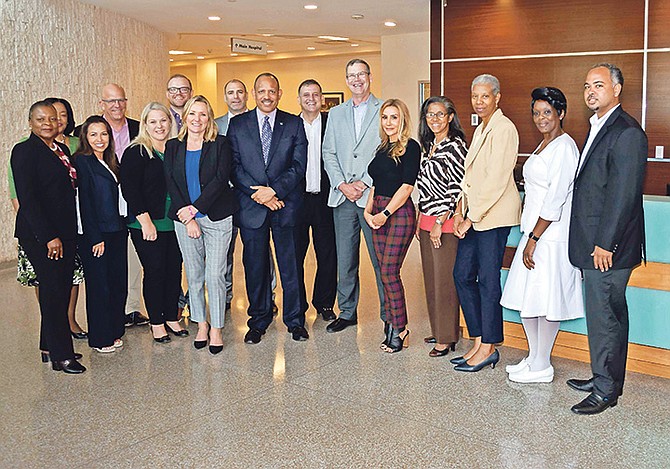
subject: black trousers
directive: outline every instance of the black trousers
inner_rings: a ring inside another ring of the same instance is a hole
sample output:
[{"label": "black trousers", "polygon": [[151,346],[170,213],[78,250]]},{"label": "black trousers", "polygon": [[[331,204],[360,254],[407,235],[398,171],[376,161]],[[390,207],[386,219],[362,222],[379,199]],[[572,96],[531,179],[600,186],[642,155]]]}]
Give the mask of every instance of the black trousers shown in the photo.
[{"label": "black trousers", "polygon": [[143,282],[143,295],[146,308],[152,325],[160,325],[168,321],[176,321],[178,314],[178,301],[181,293],[182,257],[174,231],[159,231],[156,241],[147,241],[143,239],[141,229],[130,228],[130,233],[132,241],[141,263],[144,271]]},{"label": "black trousers", "polygon": [[304,314],[308,308],[304,275],[304,264],[310,241],[309,231],[311,227],[312,239],[316,257],[317,267],[312,295],[312,305],[316,308],[326,307],[333,308],[337,291],[337,261],[333,213],[332,208],[328,206],[322,194],[316,194],[306,193],[301,213],[295,231],[301,308]]},{"label": "black trousers", "polygon": [[95,257],[92,252],[92,246],[85,242],[85,238],[80,236],[79,253],[84,269],[86,293],[86,309],[88,325],[88,341],[90,347],[102,347],[111,346],[115,339],[121,338],[125,332],[125,306],[128,289],[127,232],[123,230],[118,232],[102,233],[105,247],[103,255],[99,257]]},{"label": "black trousers", "polygon": [[47,247],[33,238],[20,238],[19,241],[33,267],[40,282],[39,289],[39,303],[41,316],[40,339],[40,350],[49,351],[52,361],[60,361],[74,358],[74,352],[67,314],[73,275],[76,246],[75,240],[61,240],[63,247],[63,258],[58,260],[52,260],[47,257]]},{"label": "black trousers", "polygon": [[603,272],[596,270],[584,270],[586,316],[591,365],[594,379],[594,389],[597,394],[603,397],[616,398],[622,394],[624,380],[628,346],[629,321],[628,310],[625,294],[627,284],[633,269],[620,269]]}]

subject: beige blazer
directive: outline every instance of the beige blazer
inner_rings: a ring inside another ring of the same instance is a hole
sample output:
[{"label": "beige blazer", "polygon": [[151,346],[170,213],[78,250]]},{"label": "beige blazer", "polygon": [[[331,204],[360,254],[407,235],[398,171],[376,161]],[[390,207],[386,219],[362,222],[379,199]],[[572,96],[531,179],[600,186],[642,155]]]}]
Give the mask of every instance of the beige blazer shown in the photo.
[{"label": "beige blazer", "polygon": [[483,231],[495,228],[520,224],[521,201],[513,176],[513,172],[517,159],[519,141],[517,129],[512,122],[497,108],[485,129],[481,123],[475,131],[465,162],[465,174],[461,184],[463,204],[463,211],[472,222],[475,231]]}]

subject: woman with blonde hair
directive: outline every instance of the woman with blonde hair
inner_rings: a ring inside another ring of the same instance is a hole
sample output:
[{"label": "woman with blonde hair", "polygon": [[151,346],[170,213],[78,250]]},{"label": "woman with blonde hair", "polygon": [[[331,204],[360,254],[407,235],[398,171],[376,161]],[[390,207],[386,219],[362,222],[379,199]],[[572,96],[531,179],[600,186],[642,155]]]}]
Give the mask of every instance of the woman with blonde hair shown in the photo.
[{"label": "woman with blonde hair", "polygon": [[[196,95],[185,104],[183,115],[184,125],[176,138],[167,142],[165,156],[165,172],[168,191],[171,199],[170,218],[174,220],[176,235],[183,256],[189,290],[191,319],[198,323],[198,331],[194,344],[197,349],[205,348],[209,339],[209,349],[212,354],[219,354],[223,348],[222,331],[226,306],[225,272],[227,263],[227,252],[232,234],[232,216],[238,206],[229,182],[232,158],[231,148],[226,137],[218,135],[211,105],[203,95]],[[207,283],[211,328],[206,321],[205,282]]]},{"label": "woman with blonde hair", "polygon": [[405,328],[407,324],[407,314],[404,290],[400,276],[400,270],[416,228],[416,215],[414,206],[410,197],[418,174],[420,159],[420,148],[418,143],[410,138],[411,132],[408,109],[403,101],[396,99],[389,99],[382,104],[380,111],[380,132],[381,142],[373,159],[368,166],[368,171],[373,181],[364,213],[365,220],[372,229],[374,249],[379,263],[384,293],[385,340],[380,347],[386,352],[394,353],[402,350],[409,332]]},{"label": "woman with blonde hair", "polygon": [[158,344],[170,341],[168,331],[176,336],[183,337],[188,335],[188,331],[182,328],[178,321],[178,301],[181,290],[181,269],[182,259],[174,229],[174,224],[168,216],[171,200],[167,190],[164,171],[165,147],[170,134],[172,117],[166,106],[157,102],[150,102],[142,111],[138,135],[124,152],[120,171],[121,187],[128,206],[130,236],[143,268],[143,295],[150,321],[153,338]]}]

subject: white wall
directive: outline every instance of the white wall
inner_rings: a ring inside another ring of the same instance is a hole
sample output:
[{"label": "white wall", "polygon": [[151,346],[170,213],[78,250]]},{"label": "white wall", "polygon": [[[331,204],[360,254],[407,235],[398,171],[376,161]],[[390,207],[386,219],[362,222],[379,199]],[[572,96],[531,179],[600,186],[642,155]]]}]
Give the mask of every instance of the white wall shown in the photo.
[{"label": "white wall", "polygon": [[[0,101],[3,107],[3,119],[0,128],[0,168],[6,168],[12,146],[21,137],[28,134],[27,117],[29,106],[34,102],[50,96],[62,97],[71,102],[78,122],[98,111],[99,88],[107,82],[116,82],[125,88],[129,100],[128,105],[129,115],[138,116],[146,103],[152,100],[165,101],[165,82],[168,76],[167,41],[166,35],[142,23],[75,0],[0,0],[0,29],[2,36],[0,51]],[[10,260],[16,256],[13,230],[15,217],[9,201],[6,176],[0,178],[0,195],[2,202],[0,213],[0,261]]]}]

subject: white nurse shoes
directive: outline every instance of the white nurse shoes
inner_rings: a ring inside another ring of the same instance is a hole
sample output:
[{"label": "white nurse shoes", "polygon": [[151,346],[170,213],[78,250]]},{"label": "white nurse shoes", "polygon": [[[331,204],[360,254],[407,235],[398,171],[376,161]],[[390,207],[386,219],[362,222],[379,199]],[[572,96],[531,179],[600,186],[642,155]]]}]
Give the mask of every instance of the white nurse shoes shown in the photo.
[{"label": "white nurse shoes", "polygon": [[514,365],[507,365],[505,369],[508,374],[510,373],[514,373],[519,372],[525,369],[528,365],[527,358],[529,357],[525,357],[518,363]]},{"label": "white nurse shoes", "polygon": [[518,383],[549,383],[553,381],[554,375],[554,369],[551,365],[547,368],[539,371],[531,371],[528,366],[522,370],[515,373],[509,373],[509,380]]}]

